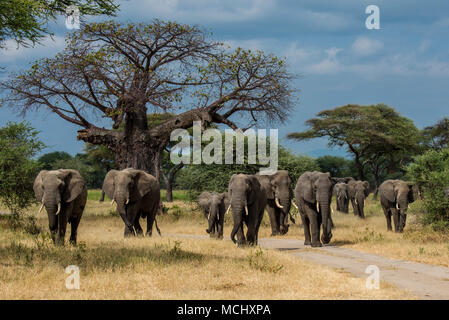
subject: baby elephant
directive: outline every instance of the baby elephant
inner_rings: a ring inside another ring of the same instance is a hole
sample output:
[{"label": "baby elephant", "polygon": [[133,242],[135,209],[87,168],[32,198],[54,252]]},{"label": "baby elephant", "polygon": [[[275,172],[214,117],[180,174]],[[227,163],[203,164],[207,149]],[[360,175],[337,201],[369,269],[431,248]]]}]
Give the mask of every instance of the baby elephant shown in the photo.
[{"label": "baby elephant", "polygon": [[211,192],[204,191],[206,192],[201,193],[198,199],[198,203],[208,221],[208,228],[205,232],[209,233],[211,238],[217,237],[219,239],[223,239],[223,233],[224,217],[225,213],[229,210],[230,206],[230,202],[227,192],[223,193]]},{"label": "baby elephant", "polygon": [[37,175],[33,187],[37,201],[42,203],[39,212],[41,212],[44,206],[48,214],[49,226],[53,242],[60,244],[64,244],[67,222],[71,224],[71,229],[70,242],[76,245],[77,237],[77,229],[87,201],[87,189],[85,181],[78,171],[69,169],[60,169],[51,171],[43,170]]}]

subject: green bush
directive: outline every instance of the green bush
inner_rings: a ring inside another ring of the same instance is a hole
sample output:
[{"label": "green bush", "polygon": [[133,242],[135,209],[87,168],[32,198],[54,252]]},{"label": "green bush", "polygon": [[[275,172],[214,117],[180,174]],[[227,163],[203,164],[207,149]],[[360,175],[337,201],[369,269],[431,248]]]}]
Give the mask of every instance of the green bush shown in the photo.
[{"label": "green bush", "polygon": [[417,184],[421,191],[423,196],[426,213],[423,217],[423,223],[432,225],[436,229],[449,228],[449,197],[444,193],[449,185],[449,147],[440,151],[430,150],[420,156],[416,157],[414,162],[407,167],[407,173],[410,179]]},{"label": "green bush", "polygon": [[45,147],[38,137],[38,132],[25,122],[19,123],[14,123],[10,122],[4,127],[0,128],[0,199],[8,208],[12,213],[20,213],[35,201],[33,186],[34,180],[40,169],[39,163],[32,158]]}]

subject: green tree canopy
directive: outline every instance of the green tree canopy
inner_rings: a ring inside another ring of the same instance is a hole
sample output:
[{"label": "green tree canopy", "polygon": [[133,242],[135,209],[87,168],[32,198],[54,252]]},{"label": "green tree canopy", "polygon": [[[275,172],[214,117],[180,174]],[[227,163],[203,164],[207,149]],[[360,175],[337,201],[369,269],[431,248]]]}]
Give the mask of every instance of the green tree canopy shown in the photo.
[{"label": "green tree canopy", "polygon": [[73,5],[78,7],[81,14],[90,15],[114,15],[120,6],[114,4],[114,0],[0,0],[0,48],[4,47],[5,41],[9,39],[13,39],[19,44],[25,46],[29,46],[39,42],[44,37],[52,34],[48,27],[48,23],[55,20],[58,15],[65,14],[67,7]]},{"label": "green tree canopy", "polygon": [[422,130],[423,138],[425,146],[432,149],[437,150],[441,150],[449,147],[449,118],[445,117],[439,121],[435,124],[427,127]]},{"label": "green tree canopy", "polygon": [[327,172],[331,173],[331,176],[336,177],[357,177],[357,170],[353,160],[349,160],[343,157],[327,155],[316,158],[316,161],[319,167],[321,172]]},{"label": "green tree canopy", "polygon": [[0,198],[12,213],[19,213],[33,203],[34,199],[33,182],[40,169],[38,162],[32,158],[45,147],[38,137],[38,132],[31,127],[29,123],[24,122],[20,123],[14,123],[10,122],[4,127],[0,128]]},{"label": "green tree canopy", "polygon": [[393,166],[398,169],[405,165],[419,150],[420,134],[412,120],[402,116],[394,109],[384,104],[361,106],[353,104],[322,111],[318,113],[316,118],[308,119],[306,124],[311,128],[303,132],[289,133],[288,138],[300,141],[323,137],[328,137],[330,147],[338,146],[345,147],[348,152],[353,155],[358,174],[358,179],[363,180],[365,167],[372,173],[377,187],[380,183],[380,179],[383,173]]},{"label": "green tree canopy", "polygon": [[38,162],[43,170],[51,170],[56,162],[62,160],[62,161],[66,161],[72,158],[72,156],[66,152],[62,151],[57,151],[53,152],[47,153],[38,158]]}]

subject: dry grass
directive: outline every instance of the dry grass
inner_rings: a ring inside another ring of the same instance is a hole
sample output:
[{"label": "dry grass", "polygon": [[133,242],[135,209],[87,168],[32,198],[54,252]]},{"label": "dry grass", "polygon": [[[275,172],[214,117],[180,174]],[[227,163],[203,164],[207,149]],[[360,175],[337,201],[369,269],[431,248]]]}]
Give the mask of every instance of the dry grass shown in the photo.
[{"label": "dry grass", "polygon": [[[123,222],[113,211],[108,203],[99,203],[95,200],[89,200],[85,213],[80,225],[78,246],[54,247],[45,232],[35,236],[22,232],[10,230],[6,217],[0,218],[0,299],[223,299],[400,299],[413,297],[403,291],[383,283],[380,290],[369,290],[365,288],[365,279],[355,278],[343,272],[303,261],[286,253],[249,248],[237,248],[229,241],[202,240],[168,237],[162,237],[123,239]],[[163,234],[174,233],[190,233],[205,234],[205,218],[190,204],[178,201],[170,205],[168,214],[157,218]],[[65,267],[73,264],[79,266],[81,271],[81,290],[66,290],[65,285]],[[41,213],[36,223],[47,232],[47,217]],[[269,229],[264,225],[262,232],[266,237]],[[35,207],[30,209],[30,213],[37,211]],[[225,231],[229,231],[229,221]]]}]

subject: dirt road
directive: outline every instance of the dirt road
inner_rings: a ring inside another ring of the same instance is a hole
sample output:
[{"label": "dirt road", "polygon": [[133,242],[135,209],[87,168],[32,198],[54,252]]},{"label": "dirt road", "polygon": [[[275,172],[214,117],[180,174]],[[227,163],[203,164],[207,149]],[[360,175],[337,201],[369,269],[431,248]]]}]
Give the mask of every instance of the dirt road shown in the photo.
[{"label": "dirt road", "polygon": [[[313,248],[303,245],[303,240],[266,238],[259,239],[259,243],[262,248],[279,250],[296,256],[307,261],[335,268],[352,274],[358,277],[368,278],[369,274],[364,272],[368,266],[373,265],[379,267],[380,281],[386,282],[396,286],[396,287],[408,290],[415,295],[423,299],[449,299],[449,268],[406,261],[387,258],[379,255],[369,254],[350,249],[332,246],[327,246],[320,248]],[[190,235],[172,234],[166,236],[185,238],[209,239],[207,236],[199,235]]]}]

